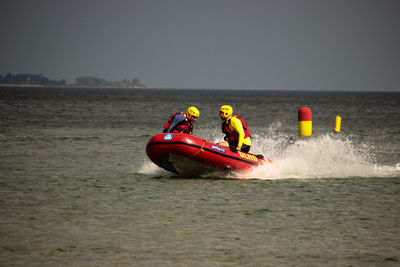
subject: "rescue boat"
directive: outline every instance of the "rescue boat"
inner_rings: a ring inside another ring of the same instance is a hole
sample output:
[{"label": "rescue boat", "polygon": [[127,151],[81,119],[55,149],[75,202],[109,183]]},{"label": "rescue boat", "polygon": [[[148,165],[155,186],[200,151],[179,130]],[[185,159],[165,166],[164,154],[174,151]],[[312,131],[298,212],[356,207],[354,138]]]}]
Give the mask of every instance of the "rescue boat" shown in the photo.
[{"label": "rescue boat", "polygon": [[233,152],[227,147],[221,146],[192,135],[181,133],[159,133],[150,138],[146,147],[146,152],[150,160],[160,167],[171,172],[187,175],[199,175],[216,171],[233,172],[248,172],[253,168],[271,162],[271,160],[260,155],[256,155],[242,152]]}]

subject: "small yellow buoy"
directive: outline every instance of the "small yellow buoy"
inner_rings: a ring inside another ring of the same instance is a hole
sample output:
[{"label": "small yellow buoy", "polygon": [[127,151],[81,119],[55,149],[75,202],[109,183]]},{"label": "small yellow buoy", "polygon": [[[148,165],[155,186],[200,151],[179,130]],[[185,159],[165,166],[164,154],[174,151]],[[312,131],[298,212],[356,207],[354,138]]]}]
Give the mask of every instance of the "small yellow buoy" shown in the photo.
[{"label": "small yellow buoy", "polygon": [[300,137],[307,136],[311,136],[312,134],[312,114],[311,109],[306,107],[303,107],[298,110],[298,123],[299,135]]},{"label": "small yellow buoy", "polygon": [[335,126],[335,132],[339,133],[340,132],[341,124],[341,118],[338,114],[336,117]]}]

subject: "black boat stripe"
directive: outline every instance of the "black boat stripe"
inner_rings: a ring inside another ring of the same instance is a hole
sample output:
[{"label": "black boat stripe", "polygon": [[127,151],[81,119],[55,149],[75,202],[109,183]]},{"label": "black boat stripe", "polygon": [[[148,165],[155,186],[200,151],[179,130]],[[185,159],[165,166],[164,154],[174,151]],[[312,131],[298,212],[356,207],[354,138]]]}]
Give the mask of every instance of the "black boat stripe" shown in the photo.
[{"label": "black boat stripe", "polygon": [[[217,151],[212,150],[208,148],[203,147],[202,149],[207,151],[221,156],[239,161],[253,165],[258,165],[258,163],[248,161],[244,159],[239,158],[224,154],[221,153]],[[201,149],[201,146],[190,144],[183,142],[153,142],[148,144],[147,145],[147,146],[158,145],[167,145],[172,144],[185,145]]]}]

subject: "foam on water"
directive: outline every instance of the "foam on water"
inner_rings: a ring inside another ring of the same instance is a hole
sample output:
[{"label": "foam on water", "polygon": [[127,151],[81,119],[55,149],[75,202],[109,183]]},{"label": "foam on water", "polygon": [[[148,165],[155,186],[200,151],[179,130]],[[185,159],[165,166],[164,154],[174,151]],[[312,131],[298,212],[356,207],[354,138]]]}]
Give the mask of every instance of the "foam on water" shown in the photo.
[{"label": "foam on water", "polygon": [[138,172],[152,177],[168,177],[173,175],[173,173],[167,171],[161,168],[155,164],[149,161],[148,161],[144,163],[143,164],[139,170]]},{"label": "foam on water", "polygon": [[289,179],[338,178],[361,177],[390,177],[399,176],[399,169],[395,166],[385,166],[374,163],[373,156],[372,147],[367,144],[356,144],[348,138],[339,137],[334,135],[327,134],[322,136],[294,140],[284,136],[278,136],[263,138],[259,138],[256,142],[257,151],[252,152],[261,153],[271,158],[274,163],[261,166],[246,174],[237,174],[238,178],[277,179]]}]

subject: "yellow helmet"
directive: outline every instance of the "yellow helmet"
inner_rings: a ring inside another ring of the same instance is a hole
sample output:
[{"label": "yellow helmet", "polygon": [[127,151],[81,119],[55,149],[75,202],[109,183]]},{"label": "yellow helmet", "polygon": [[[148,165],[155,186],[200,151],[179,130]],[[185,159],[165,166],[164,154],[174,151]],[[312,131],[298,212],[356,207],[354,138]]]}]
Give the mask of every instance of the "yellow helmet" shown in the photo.
[{"label": "yellow helmet", "polygon": [[196,117],[199,117],[200,113],[198,109],[196,107],[192,106],[188,108],[187,113],[187,118],[189,118],[189,120],[192,116]]},{"label": "yellow helmet", "polygon": [[228,116],[232,115],[233,111],[233,108],[231,106],[227,105],[224,105],[220,107],[220,111],[224,113],[224,117],[228,117]]}]

